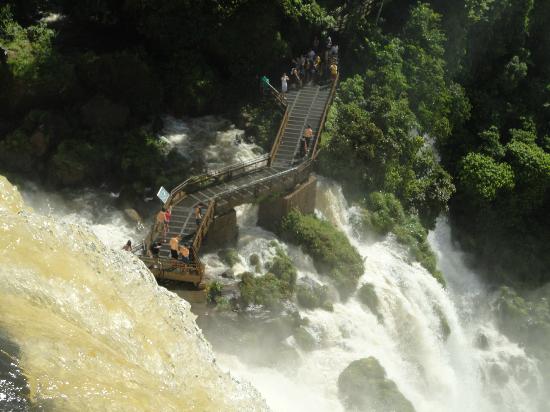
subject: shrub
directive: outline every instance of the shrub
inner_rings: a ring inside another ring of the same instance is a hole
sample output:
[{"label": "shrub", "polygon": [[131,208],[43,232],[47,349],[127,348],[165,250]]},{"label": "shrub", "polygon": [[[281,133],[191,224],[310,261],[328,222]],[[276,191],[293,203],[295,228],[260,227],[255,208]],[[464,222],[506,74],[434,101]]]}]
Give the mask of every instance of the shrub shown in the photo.
[{"label": "shrub", "polygon": [[222,294],[223,286],[219,281],[212,281],[207,287],[206,293],[207,297],[207,302],[210,304],[214,304],[218,303],[221,299]]},{"label": "shrub", "polygon": [[282,301],[287,299],[289,297],[285,293],[286,285],[279,279],[274,274],[268,273],[263,276],[255,277],[252,273],[246,272],[241,275],[241,282],[239,283],[240,295],[241,301],[245,307],[252,304],[264,306],[269,309],[277,310],[282,309]]},{"label": "shrub", "polygon": [[314,264],[319,273],[327,276],[332,280],[343,297],[347,297],[355,290],[359,277],[363,274],[364,268],[362,258],[344,234],[333,227],[329,222],[319,219],[312,215],[304,215],[297,211],[291,211],[283,220],[281,234],[284,239],[299,245],[313,258]]},{"label": "shrub", "polygon": [[268,266],[268,271],[276,276],[281,281],[284,288],[284,293],[289,296],[293,293],[296,285],[297,272],[292,262],[288,256],[284,252],[281,248],[277,248],[277,252],[276,255]]},{"label": "shrub", "polygon": [[427,238],[428,233],[417,216],[407,215],[398,199],[393,194],[380,192],[376,192],[369,195],[365,203],[367,209],[363,209],[357,223],[362,230],[372,231],[379,235],[385,235],[390,232],[394,233],[398,242],[406,247],[411,258],[417,261],[424,267],[443,285],[445,285],[445,281],[442,274],[437,268],[437,263],[436,258],[428,243]]},{"label": "shrub", "polygon": [[231,248],[232,249],[224,249],[217,252],[218,256],[222,262],[231,267],[235,265],[236,264],[241,262],[241,259],[236,250]]},{"label": "shrub", "polygon": [[328,289],[326,286],[314,285],[298,285],[296,289],[296,296],[298,304],[302,307],[306,309],[312,309],[321,308],[329,311],[333,311],[332,303],[328,296]]}]

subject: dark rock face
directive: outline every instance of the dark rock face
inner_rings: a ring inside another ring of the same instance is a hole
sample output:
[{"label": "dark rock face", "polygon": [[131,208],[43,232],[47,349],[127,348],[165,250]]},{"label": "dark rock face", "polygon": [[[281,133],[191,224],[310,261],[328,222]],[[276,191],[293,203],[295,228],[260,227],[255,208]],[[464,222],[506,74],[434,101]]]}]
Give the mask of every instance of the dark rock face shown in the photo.
[{"label": "dark rock face", "polygon": [[352,410],[358,411],[381,412],[387,411],[402,412],[414,412],[415,410],[410,401],[406,399],[399,390],[394,382],[386,377],[386,373],[384,369],[374,357],[370,357],[357,360],[350,363],[339,376],[338,383],[339,394],[345,406]]},{"label": "dark rock face", "polygon": [[127,107],[112,102],[101,96],[95,96],[86,103],[82,108],[82,117],[84,122],[88,127],[108,130],[113,129],[121,129],[126,125],[130,112]]},{"label": "dark rock face", "polygon": [[297,210],[304,214],[313,213],[315,209],[316,189],[317,179],[312,175],[308,181],[297,187],[292,193],[279,197],[266,199],[260,203],[258,214],[258,225],[268,230],[276,232],[279,228],[282,218],[292,210]]},{"label": "dark rock face", "polygon": [[230,211],[222,215],[216,217],[209,229],[202,247],[202,252],[209,252],[221,248],[227,248],[235,245],[238,237],[238,229],[235,210],[231,209]]}]

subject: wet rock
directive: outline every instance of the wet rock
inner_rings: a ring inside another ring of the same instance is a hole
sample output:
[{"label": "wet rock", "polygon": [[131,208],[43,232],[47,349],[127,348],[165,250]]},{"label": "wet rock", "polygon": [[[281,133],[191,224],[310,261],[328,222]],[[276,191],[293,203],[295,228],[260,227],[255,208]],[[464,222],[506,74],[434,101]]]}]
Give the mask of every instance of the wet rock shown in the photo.
[{"label": "wet rock", "polygon": [[251,254],[249,257],[249,261],[250,265],[254,266],[254,269],[256,273],[261,273],[261,262],[259,256],[256,254]]},{"label": "wet rock", "polygon": [[136,210],[131,208],[126,208],[128,209],[124,209],[124,212],[127,217],[131,220],[137,223],[139,223],[143,221],[140,215]]},{"label": "wet rock", "polygon": [[447,318],[439,307],[436,307],[435,310],[436,313],[439,318],[440,322],[440,331],[442,338],[446,341],[451,333],[451,329],[448,323],[448,322]]},{"label": "wet rock", "polygon": [[221,276],[222,278],[231,279],[235,279],[235,275],[233,270],[229,269],[222,273]]},{"label": "wet rock", "polygon": [[333,311],[333,306],[329,296],[328,289],[326,286],[320,285],[313,281],[307,281],[309,278],[301,279],[301,283],[296,288],[296,296],[298,304],[305,309],[311,309],[322,308],[328,311]]},{"label": "wet rock", "polygon": [[486,350],[489,348],[489,344],[488,339],[486,335],[482,333],[479,333],[476,338],[475,344],[477,348],[481,349],[482,350]]},{"label": "wet rock", "polygon": [[372,313],[377,316],[378,319],[381,320],[383,319],[382,315],[379,311],[379,300],[374,288],[374,284],[366,283],[360,287],[357,294],[358,299],[369,308]]},{"label": "wet rock", "polygon": [[306,351],[310,351],[314,349],[316,345],[316,341],[312,334],[303,327],[301,326],[295,330],[293,335],[299,347]]},{"label": "wet rock", "polygon": [[354,410],[378,412],[388,411],[403,412],[414,412],[415,410],[410,401],[406,399],[399,390],[394,382],[386,377],[386,372],[375,357],[370,357],[357,360],[350,363],[339,376],[338,383],[339,393],[345,406],[349,409]]},{"label": "wet rock", "polygon": [[241,262],[241,259],[236,250],[231,248],[232,249],[226,249],[220,250],[217,254],[221,261],[227,265],[231,267],[235,265],[236,264]]},{"label": "wet rock", "polygon": [[249,257],[249,263],[254,266],[258,265],[260,263],[260,259],[258,255],[256,254],[251,254]]}]

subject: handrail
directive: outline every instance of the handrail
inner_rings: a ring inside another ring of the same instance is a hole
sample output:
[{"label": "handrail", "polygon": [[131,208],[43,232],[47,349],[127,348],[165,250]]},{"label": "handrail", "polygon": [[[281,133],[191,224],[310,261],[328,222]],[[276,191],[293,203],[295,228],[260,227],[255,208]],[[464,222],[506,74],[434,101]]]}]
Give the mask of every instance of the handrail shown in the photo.
[{"label": "handrail", "polygon": [[308,159],[301,162],[296,166],[293,167],[274,174],[248,183],[248,184],[234,188],[229,189],[219,193],[216,196],[216,199],[227,195],[256,185],[273,179],[278,178],[287,174],[291,174],[291,172],[300,172],[304,169],[312,164],[313,160],[312,159]]},{"label": "handrail", "polygon": [[280,93],[279,93],[277,89],[269,83],[267,83],[268,86],[271,93],[280,105],[286,108],[287,106],[287,102],[285,97]]},{"label": "handrail", "polygon": [[215,204],[215,200],[211,200],[209,204],[206,212],[202,219],[198,228],[197,229],[192,246],[194,250],[199,250],[203,239],[209,227],[214,215]]},{"label": "handrail", "polygon": [[199,277],[202,267],[202,263],[197,258],[198,256],[193,252],[193,263],[185,263],[181,261],[170,258],[160,257],[140,256],[141,260],[145,263],[156,263],[160,265],[163,272],[167,268],[174,268],[185,269],[190,272],[193,271],[199,272]]},{"label": "handrail", "polygon": [[[235,192],[245,190],[255,186],[254,195],[258,194],[257,190],[263,182],[284,178],[280,181],[285,182],[286,176],[293,177],[295,184],[302,173],[312,166],[318,154],[321,135],[330,105],[335,95],[340,73],[338,73],[332,84],[330,93],[322,115],[319,128],[310,157],[305,158],[290,168],[271,174],[238,187],[227,186],[226,190],[216,193],[208,199],[208,207],[196,230],[190,250],[191,263],[187,263],[148,257],[149,245],[160,232],[161,228],[155,220],[150,232],[141,244],[135,246],[131,251],[136,252],[141,248],[145,249],[143,259],[149,261],[155,261],[159,263],[163,273],[168,268],[178,268],[185,271],[197,273],[202,278],[204,271],[204,265],[201,261],[198,252],[215,214],[216,200]],[[190,177],[172,189],[164,206],[169,207],[175,205],[189,194],[213,184],[220,183],[265,167],[270,167],[275,159],[290,117],[290,109],[285,97],[270,84],[268,88],[284,110],[284,114],[272,146],[269,153],[249,160],[239,162],[195,176]],[[182,229],[187,226],[187,222],[193,213],[187,215],[187,219]],[[274,186],[264,186],[269,189]],[[194,205],[200,205],[201,201]]]},{"label": "handrail", "polygon": [[316,160],[318,152],[317,148],[320,140],[321,140],[321,133],[330,107],[336,91],[338,81],[339,81],[340,72],[338,71],[335,79],[333,82],[327,103],[323,112],[317,133],[317,137],[315,140],[314,146],[312,150],[312,159]]},{"label": "handrail", "polygon": [[214,170],[201,175],[193,176],[189,178],[174,188],[170,193],[170,195],[164,205],[165,209],[173,205],[186,195],[185,189],[192,185],[202,185],[210,181],[212,182],[221,180],[226,176],[233,176],[235,172],[266,162],[267,166],[270,154],[265,154],[263,155],[247,161],[243,161]]},{"label": "handrail", "polygon": [[268,165],[271,166],[274,161],[284,133],[289,118],[290,110],[287,106],[282,120],[275,139],[270,152]]}]

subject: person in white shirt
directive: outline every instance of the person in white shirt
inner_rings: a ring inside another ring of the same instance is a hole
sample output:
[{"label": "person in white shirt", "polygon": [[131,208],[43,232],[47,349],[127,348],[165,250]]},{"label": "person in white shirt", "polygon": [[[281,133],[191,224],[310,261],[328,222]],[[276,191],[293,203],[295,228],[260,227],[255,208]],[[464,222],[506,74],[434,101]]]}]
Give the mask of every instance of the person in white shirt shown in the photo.
[{"label": "person in white shirt", "polygon": [[281,90],[283,94],[286,94],[288,89],[288,82],[289,78],[286,73],[283,73],[283,74],[281,78]]}]

